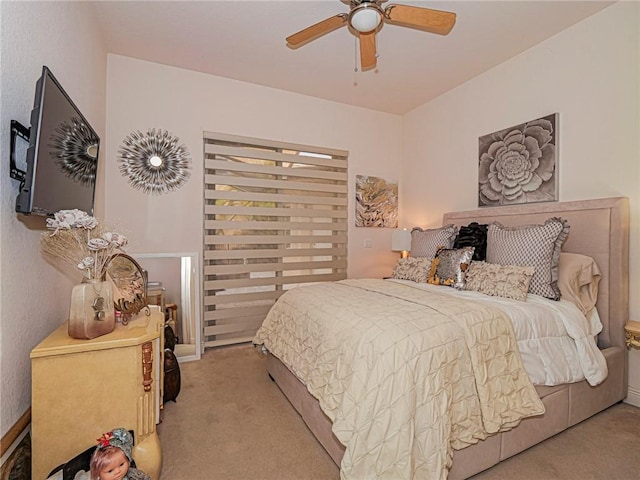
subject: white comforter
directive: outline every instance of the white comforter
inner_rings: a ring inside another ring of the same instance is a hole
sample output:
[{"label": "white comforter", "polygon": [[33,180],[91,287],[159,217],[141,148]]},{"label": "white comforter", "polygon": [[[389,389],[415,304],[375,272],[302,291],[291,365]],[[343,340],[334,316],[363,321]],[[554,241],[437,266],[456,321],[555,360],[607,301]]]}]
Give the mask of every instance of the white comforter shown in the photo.
[{"label": "white comforter", "polygon": [[503,311],[489,305],[442,294],[443,290],[429,292],[398,283],[381,280],[348,280],[296,288],[283,295],[271,310],[254,339],[255,343],[264,345],[302,380],[333,423],[333,432],[346,447],[340,471],[342,479],[445,479],[451,463],[452,450],[463,448],[491,434],[510,429],[526,417],[544,413],[544,408],[525,372],[510,321]]},{"label": "white comforter", "polygon": [[554,301],[536,295],[528,294],[526,302],[497,297],[493,297],[470,291],[459,291],[453,288],[410,282],[402,280],[390,280],[428,291],[433,291],[461,298],[470,299],[493,305],[505,312],[512,322],[526,371],[534,384],[551,386],[586,380],[594,387],[606,379],[608,372],[605,358],[597,347],[595,338],[603,327],[594,308],[591,319],[587,319],[575,305],[567,301]]}]

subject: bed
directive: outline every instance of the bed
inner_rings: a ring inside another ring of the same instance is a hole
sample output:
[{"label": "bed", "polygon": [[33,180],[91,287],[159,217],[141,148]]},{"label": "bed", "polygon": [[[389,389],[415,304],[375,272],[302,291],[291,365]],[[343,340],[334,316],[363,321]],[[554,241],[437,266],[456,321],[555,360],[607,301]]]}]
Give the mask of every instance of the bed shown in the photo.
[{"label": "bed", "polygon": [[[565,219],[571,226],[561,251],[591,257],[600,269],[600,277],[596,306],[601,328],[597,337],[597,351],[604,364],[604,374],[601,378],[549,385],[532,385],[511,348],[492,347],[487,361],[508,371],[508,380],[491,385],[491,379],[477,376],[482,370],[477,355],[485,355],[490,338],[502,336],[494,332],[482,339],[485,331],[504,327],[501,319],[490,317],[496,309],[488,308],[484,319],[472,319],[473,326],[483,322],[478,334],[468,335],[470,328],[456,324],[451,328],[461,331],[470,357],[461,363],[473,365],[470,372],[449,366],[449,350],[437,350],[437,354],[428,353],[428,367],[417,367],[413,358],[423,358],[421,351],[412,357],[410,370],[401,370],[390,382],[381,372],[363,373],[348,364],[353,347],[329,364],[336,372],[323,372],[322,375],[363,377],[361,389],[367,391],[367,382],[391,385],[385,391],[394,392],[400,376],[402,384],[410,376],[430,379],[430,387],[413,386],[410,394],[389,395],[392,406],[375,410],[379,398],[362,400],[362,405],[372,403],[372,414],[356,405],[349,406],[360,419],[358,436],[347,430],[357,420],[345,419],[341,412],[352,397],[335,386],[315,385],[314,372],[328,369],[321,359],[329,352],[311,356],[305,368],[298,367],[290,356],[281,353],[279,337],[272,332],[259,331],[254,342],[266,349],[268,372],[339,467],[343,478],[466,478],[486,469],[552,436],[624,399],[627,393],[627,357],[624,339],[624,326],[628,317],[628,200],[623,197],[578,201],[489,208],[472,211],[445,213],[442,225],[466,226],[473,222],[485,224],[497,221],[508,229],[524,225],[542,224],[553,216]],[[424,301],[416,288],[403,288],[399,281],[389,286],[401,299],[390,296],[380,279],[351,283],[350,279],[330,293],[339,305],[342,294],[344,305],[358,302],[348,288],[365,289],[362,304],[373,303],[375,298],[389,296],[390,307],[380,304],[363,317],[385,318],[385,308],[405,308],[418,315],[416,306]],[[409,418],[403,413],[408,399],[415,400],[422,390],[433,390],[433,372],[425,370],[444,357],[445,367],[456,378],[453,386],[448,383],[435,389],[446,392],[434,399],[437,408]],[[326,336],[313,342],[317,345],[336,345],[332,349],[341,349],[336,338],[354,336],[350,329],[331,334],[319,332],[314,324],[296,325],[299,357],[306,357],[305,337],[317,334]],[[446,309],[465,310],[466,300],[451,301],[436,292],[439,304],[424,307],[441,312],[446,324],[451,317]],[[459,339],[449,342],[450,334],[431,326],[426,342],[438,337],[434,348],[456,343]],[[457,387],[469,375],[477,375],[469,380],[477,384],[480,400],[465,398],[465,387]],[[400,352],[415,349],[415,337],[394,339],[392,332],[382,334],[391,343],[400,344]],[[365,358],[365,363],[375,364],[381,352],[370,352],[358,342],[358,355]],[[363,429],[385,439],[381,445],[367,444],[367,438],[359,434]],[[409,432],[406,438],[398,440],[388,432],[389,424]],[[328,310],[333,301],[313,306],[314,310]],[[365,336],[379,327],[374,325],[356,335]],[[436,443],[421,443],[417,437],[432,437]],[[375,462],[393,464],[377,472]],[[466,309],[474,314],[485,309],[474,306]],[[460,415],[458,403],[471,406]],[[430,425],[426,432],[418,432],[426,421]],[[301,311],[296,316],[304,317],[312,314]],[[308,296],[306,301],[311,305],[313,296]],[[337,320],[338,330],[345,323]],[[396,363],[397,352],[390,357]],[[444,444],[441,452],[438,441]],[[442,405],[450,405],[445,412]]]}]

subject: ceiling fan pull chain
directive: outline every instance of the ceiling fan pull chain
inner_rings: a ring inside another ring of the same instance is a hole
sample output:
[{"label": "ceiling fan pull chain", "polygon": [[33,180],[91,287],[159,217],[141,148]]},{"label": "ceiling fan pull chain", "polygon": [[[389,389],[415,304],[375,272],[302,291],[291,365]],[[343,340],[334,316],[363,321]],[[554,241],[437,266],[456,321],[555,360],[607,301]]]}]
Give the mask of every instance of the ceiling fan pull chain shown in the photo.
[{"label": "ceiling fan pull chain", "polygon": [[353,86],[356,87],[358,86],[358,70],[359,72],[358,63],[358,46],[359,39],[358,37],[354,37],[354,69]]}]

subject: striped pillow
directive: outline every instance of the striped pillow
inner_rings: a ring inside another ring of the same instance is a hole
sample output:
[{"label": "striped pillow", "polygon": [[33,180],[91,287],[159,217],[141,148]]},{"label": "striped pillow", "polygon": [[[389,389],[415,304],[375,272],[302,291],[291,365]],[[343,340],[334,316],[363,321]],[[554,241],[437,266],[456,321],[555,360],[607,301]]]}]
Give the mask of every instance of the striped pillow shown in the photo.
[{"label": "striped pillow", "polygon": [[558,286],[558,266],[561,247],[568,235],[570,227],[567,221],[561,218],[554,217],[548,219],[543,225],[530,225],[514,227],[506,227],[497,222],[489,225],[487,235],[487,262],[502,265],[510,265],[531,266],[535,267],[535,272],[529,286],[529,293],[538,295],[558,301],[562,295]]},{"label": "striped pillow", "polygon": [[431,259],[435,258],[438,248],[451,248],[454,240],[457,236],[458,228],[452,224],[450,224],[440,228],[424,230],[418,227],[414,227],[411,232],[411,257],[426,257]]}]

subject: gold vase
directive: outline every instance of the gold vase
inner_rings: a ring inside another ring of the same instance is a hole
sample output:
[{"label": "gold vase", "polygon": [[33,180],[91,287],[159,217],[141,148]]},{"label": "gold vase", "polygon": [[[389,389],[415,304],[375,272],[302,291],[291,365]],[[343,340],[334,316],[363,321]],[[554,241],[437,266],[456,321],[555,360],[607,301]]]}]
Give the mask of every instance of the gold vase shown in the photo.
[{"label": "gold vase", "polygon": [[84,279],[82,283],[74,286],[72,292],[68,328],[69,337],[80,339],[92,339],[112,332],[115,327],[115,318],[113,294],[111,282],[94,279]]}]

